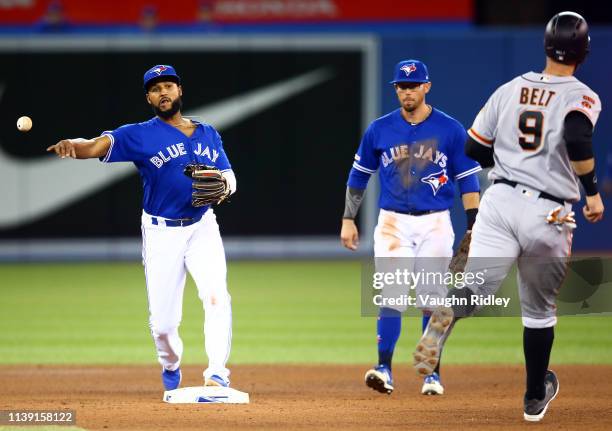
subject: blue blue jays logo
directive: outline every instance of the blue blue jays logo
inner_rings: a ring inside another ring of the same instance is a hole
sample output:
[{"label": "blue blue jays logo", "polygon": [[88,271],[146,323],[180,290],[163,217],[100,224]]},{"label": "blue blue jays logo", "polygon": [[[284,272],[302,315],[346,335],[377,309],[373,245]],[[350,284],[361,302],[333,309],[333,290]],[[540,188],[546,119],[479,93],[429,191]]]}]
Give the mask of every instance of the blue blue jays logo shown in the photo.
[{"label": "blue blue jays logo", "polygon": [[152,72],[156,73],[157,75],[161,75],[166,69],[167,71],[167,67],[162,65],[152,70]]},{"label": "blue blue jays logo", "polygon": [[416,67],[414,63],[409,63],[411,64],[404,65],[399,69],[403,71],[404,71],[407,77],[414,71],[416,71]]},{"label": "blue blue jays logo", "polygon": [[431,174],[428,176],[421,179],[421,182],[428,184],[431,186],[434,196],[435,196],[440,189],[448,182],[448,177],[444,168],[442,171],[435,173]]}]

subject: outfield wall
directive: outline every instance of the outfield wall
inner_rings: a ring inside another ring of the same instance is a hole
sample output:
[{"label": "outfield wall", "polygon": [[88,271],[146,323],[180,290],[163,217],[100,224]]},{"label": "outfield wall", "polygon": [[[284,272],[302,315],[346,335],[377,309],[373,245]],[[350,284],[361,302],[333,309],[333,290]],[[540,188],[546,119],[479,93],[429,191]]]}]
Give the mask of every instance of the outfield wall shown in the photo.
[{"label": "outfield wall", "polygon": [[[83,162],[55,161],[68,167],[59,171],[53,167],[43,149],[63,137],[94,136],[103,130],[150,117],[140,91],[142,69],[154,63],[175,63],[184,78],[186,92],[185,111],[204,118],[219,128],[239,179],[239,192],[230,204],[218,208],[229,257],[349,257],[337,240],[346,176],[362,131],[374,117],[396,108],[395,94],[388,82],[394,64],[400,59],[418,58],[428,63],[433,85],[428,101],[468,126],[495,87],[524,71],[543,69],[541,30],[476,31],[447,29],[423,31],[421,26],[413,35],[327,35],[206,36],[89,36],[85,39],[61,36],[0,38],[0,57],[7,66],[0,71],[0,156],[3,202],[0,208],[0,260],[139,259],[140,178],[131,166],[103,166],[95,161]],[[612,87],[607,75],[606,48],[612,44],[612,29],[597,28],[592,31],[592,53],[577,75],[600,94],[604,107],[594,136],[599,178],[605,178],[608,137],[612,135],[612,112],[604,105],[611,99]],[[597,225],[588,225],[581,215],[574,240],[574,251],[609,250],[610,217]],[[240,104],[251,92],[284,83],[285,95],[246,115]],[[371,190],[362,221],[362,254],[369,254],[376,209]],[[13,126],[17,116],[32,115],[35,128],[27,135],[19,134]],[[458,239],[465,222],[458,199],[452,213]],[[222,105],[234,96],[235,105]],[[605,198],[610,209],[612,200]]]}]

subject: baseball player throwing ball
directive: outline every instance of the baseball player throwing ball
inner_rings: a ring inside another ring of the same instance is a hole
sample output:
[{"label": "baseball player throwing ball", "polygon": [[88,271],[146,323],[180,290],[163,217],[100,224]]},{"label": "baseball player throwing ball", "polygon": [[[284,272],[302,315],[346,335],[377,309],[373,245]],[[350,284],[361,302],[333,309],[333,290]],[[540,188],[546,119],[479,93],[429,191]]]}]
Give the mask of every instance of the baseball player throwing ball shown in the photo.
[{"label": "baseball player throwing ball", "polygon": [[[597,187],[591,136],[602,107],[598,95],[572,75],[589,53],[588,27],[583,17],[573,12],[563,12],[553,17],[546,27],[544,41],[547,65],[542,73],[528,72],[499,87],[488,100],[470,128],[465,152],[485,167],[493,166],[488,177],[494,184],[486,190],[474,228],[466,271],[485,273],[484,284],[449,291],[449,297],[470,299],[469,304],[475,296],[495,293],[514,262],[518,258],[518,283],[523,327],[523,342],[527,376],[524,400],[524,420],[537,422],[543,418],[550,403],[560,390],[556,374],[548,369],[556,321],[555,299],[566,272],[567,259],[571,252],[572,230],[575,226],[571,204],[580,200],[579,183],[587,194],[583,213],[588,222],[597,222],[602,218],[604,209]],[[416,371],[426,375],[437,366],[440,352],[456,320],[475,311],[473,306],[454,306],[435,311],[414,353]]]},{"label": "baseball player throwing ball", "polygon": [[181,114],[183,92],[180,79],[172,66],[158,65],[148,70],[144,75],[145,98],[155,113],[154,118],[142,123],[125,125],[113,131],[106,131],[93,140],[73,139],[63,140],[48,148],[62,158],[71,157],[76,159],[99,158],[103,162],[133,162],[143,179],[144,194],[142,220],[143,258],[150,316],[149,324],[162,370],[162,381],[166,390],[174,390],[180,385],[181,373],[180,367],[183,345],[178,330],[181,321],[183,294],[187,270],[192,276],[204,305],[205,315],[204,331],[206,352],[209,359],[209,366],[204,372],[204,385],[229,386],[229,371],[225,366],[230,352],[232,319],[230,297],[226,284],[226,262],[218,225],[211,204],[219,203],[236,190],[236,180],[222,145],[221,137],[212,126],[185,118]]},{"label": "baseball player throwing ball", "polygon": [[[374,252],[378,272],[380,261],[383,265],[394,258],[409,258],[401,260],[412,267],[403,269],[412,271],[423,264],[431,271],[446,273],[453,251],[454,234],[449,213],[453,203],[456,183],[461,191],[470,229],[475,219],[479,202],[479,184],[476,173],[481,170],[480,166],[464,154],[463,147],[467,136],[463,127],[459,122],[424,101],[431,87],[428,71],[425,64],[417,60],[407,60],[396,64],[393,85],[401,107],[371,123],[364,134],[349,175],[340,240],[347,249],[356,250],[358,243],[358,230],[354,222],[370,176],[378,170],[381,186],[379,202],[380,212],[374,235]],[[392,357],[401,329],[401,312],[407,308],[402,304],[394,306],[381,305],[377,322],[378,365],[366,372],[365,381],[371,389],[390,394],[394,389],[392,375]],[[423,394],[442,394],[444,390],[439,378],[439,364],[426,374],[422,390]],[[447,291],[445,286],[416,285],[417,295],[429,295],[443,298]],[[431,309],[425,304],[416,304],[423,310],[423,329],[427,323]]]}]

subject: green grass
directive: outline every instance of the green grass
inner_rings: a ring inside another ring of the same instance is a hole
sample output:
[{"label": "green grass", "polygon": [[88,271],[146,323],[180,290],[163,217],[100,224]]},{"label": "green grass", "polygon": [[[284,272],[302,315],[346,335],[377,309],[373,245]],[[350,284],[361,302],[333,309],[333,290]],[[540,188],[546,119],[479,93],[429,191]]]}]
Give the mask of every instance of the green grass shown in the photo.
[{"label": "green grass", "polygon": [[[156,364],[154,347],[148,330],[146,297],[143,270],[140,264],[54,264],[0,265],[0,356],[3,364],[37,363],[56,364]],[[360,262],[236,262],[229,265],[229,284],[233,302],[233,345],[230,363],[373,363],[376,359],[375,318],[360,316]],[[475,318],[460,322],[448,343],[445,353],[445,363],[522,363],[521,318]],[[553,363],[593,363],[612,364],[612,317],[560,317],[553,353]],[[181,332],[185,345],[184,363],[205,363],[202,324],[203,311],[193,283],[189,280],[185,294],[183,322]],[[395,362],[408,363],[421,324],[416,318],[405,318]]]}]

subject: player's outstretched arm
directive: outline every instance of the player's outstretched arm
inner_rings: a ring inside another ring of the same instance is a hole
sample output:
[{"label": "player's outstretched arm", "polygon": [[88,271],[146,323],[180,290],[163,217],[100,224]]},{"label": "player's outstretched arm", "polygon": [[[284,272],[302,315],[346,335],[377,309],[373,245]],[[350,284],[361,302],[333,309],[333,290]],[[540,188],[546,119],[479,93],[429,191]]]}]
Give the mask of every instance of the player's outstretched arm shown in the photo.
[{"label": "player's outstretched arm", "polygon": [[56,144],[48,147],[46,151],[49,152],[54,152],[61,158],[71,157],[69,158],[79,159],[98,158],[106,155],[111,145],[111,141],[109,137],[105,135],[89,140],[81,138],[61,140]]}]

